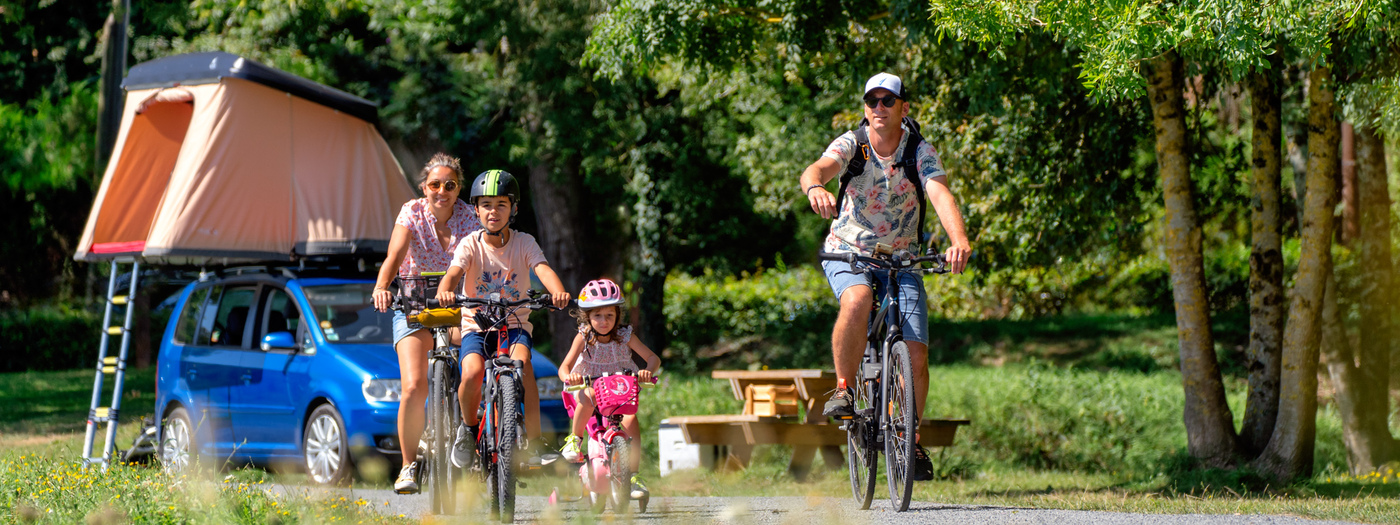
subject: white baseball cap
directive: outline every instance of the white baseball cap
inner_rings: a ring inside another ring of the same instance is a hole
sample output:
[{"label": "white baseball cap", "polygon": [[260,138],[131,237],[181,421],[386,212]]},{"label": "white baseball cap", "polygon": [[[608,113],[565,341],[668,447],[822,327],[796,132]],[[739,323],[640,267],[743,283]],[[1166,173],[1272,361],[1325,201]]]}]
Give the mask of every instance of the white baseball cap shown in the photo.
[{"label": "white baseball cap", "polygon": [[887,73],[882,72],[871,77],[866,83],[864,93],[868,94],[872,91],[878,88],[884,88],[901,98],[905,96],[901,79],[897,76]]}]

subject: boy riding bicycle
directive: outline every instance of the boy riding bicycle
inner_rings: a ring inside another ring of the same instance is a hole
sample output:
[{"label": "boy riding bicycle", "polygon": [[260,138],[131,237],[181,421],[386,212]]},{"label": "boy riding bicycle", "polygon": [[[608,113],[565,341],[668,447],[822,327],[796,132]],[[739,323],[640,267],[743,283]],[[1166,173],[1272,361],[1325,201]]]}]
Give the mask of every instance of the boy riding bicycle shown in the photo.
[{"label": "boy riding bicycle", "polygon": [[[909,105],[901,79],[883,72],[867,80],[864,93],[864,118],[860,129],[837,137],[818,160],[804,170],[799,181],[813,211],[833,221],[823,247],[827,252],[869,255],[877,244],[886,244],[897,250],[917,250],[922,223],[923,193],[932,204],[951,243],[945,253],[952,272],[961,273],[971,251],[958,207],[937,152],[919,136],[913,120],[907,120]],[[841,307],[832,334],[832,348],[839,386],[823,408],[827,417],[850,417],[853,411],[851,390],[866,342],[866,329],[875,295],[891,284],[901,287],[901,294],[914,308],[903,316],[903,335],[909,349],[915,380],[915,414],[921,414],[928,390],[927,337],[927,301],[920,278],[908,273],[893,284],[881,275],[871,279],[849,272],[849,264],[827,261],[822,266]],[[915,480],[932,479],[932,466],[925,450],[918,446],[915,456]],[[842,173],[840,199],[823,186]]]},{"label": "boy riding bicycle", "polygon": [[[530,284],[529,273],[532,269],[550,293],[554,306],[562,308],[568,305],[570,297],[559,278],[546,261],[542,251],[531,235],[514,231],[509,227],[518,211],[519,184],[511,174],[502,170],[489,170],[478,175],[470,188],[470,202],[475,208],[484,229],[473,233],[459,243],[450,266],[437,291],[438,301],[450,304],[458,291],[469,297],[481,298],[496,294],[502,299],[515,301],[526,297]],[[458,394],[463,419],[455,437],[451,459],[454,466],[465,469],[470,463],[476,440],[477,415],[485,369],[483,328],[475,321],[475,309],[464,309],[462,313],[462,342],[459,357],[462,367],[462,382]],[[532,325],[527,318],[512,316],[508,321],[511,358],[524,362],[521,376],[524,395],[524,418],[527,438],[535,443],[541,434],[539,401],[532,364]],[[532,454],[531,462],[539,461],[537,454]]]}]

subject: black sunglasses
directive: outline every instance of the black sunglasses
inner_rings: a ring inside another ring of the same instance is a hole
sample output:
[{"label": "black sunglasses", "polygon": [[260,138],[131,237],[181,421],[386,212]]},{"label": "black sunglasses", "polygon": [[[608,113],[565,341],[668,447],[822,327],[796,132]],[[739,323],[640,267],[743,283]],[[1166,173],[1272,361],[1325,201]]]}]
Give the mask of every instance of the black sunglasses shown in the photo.
[{"label": "black sunglasses", "polygon": [[890,94],[882,97],[868,96],[863,99],[866,106],[873,109],[878,104],[882,104],[886,107],[893,107],[896,101],[900,99],[898,95]]}]

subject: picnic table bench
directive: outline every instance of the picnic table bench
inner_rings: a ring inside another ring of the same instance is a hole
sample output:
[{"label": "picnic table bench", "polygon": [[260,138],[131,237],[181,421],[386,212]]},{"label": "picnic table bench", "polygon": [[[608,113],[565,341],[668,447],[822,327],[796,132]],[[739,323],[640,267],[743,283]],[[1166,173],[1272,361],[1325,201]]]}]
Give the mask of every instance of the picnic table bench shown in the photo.
[{"label": "picnic table bench", "polygon": [[[787,370],[719,370],[712,372],[712,378],[729,381],[734,398],[745,402],[741,414],[681,416],[669,418],[662,422],[679,426],[687,444],[727,446],[728,454],[720,467],[738,469],[746,468],[755,445],[786,445],[794,447],[788,470],[797,480],[805,479],[816,453],[820,451],[827,466],[833,469],[844,468],[844,455],[839,448],[847,442],[846,432],[821,414],[822,405],[837,382],[834,370],[791,369]],[[926,447],[948,446],[953,443],[957,427],[969,424],[969,420],[922,420],[919,433],[920,444]]]}]

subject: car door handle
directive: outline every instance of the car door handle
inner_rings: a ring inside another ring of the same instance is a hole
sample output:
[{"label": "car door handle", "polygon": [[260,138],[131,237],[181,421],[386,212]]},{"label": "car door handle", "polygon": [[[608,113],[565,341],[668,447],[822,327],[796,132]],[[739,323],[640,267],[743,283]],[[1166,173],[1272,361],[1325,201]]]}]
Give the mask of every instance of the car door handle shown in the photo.
[{"label": "car door handle", "polygon": [[242,374],[241,379],[244,383],[246,385],[250,384],[252,378],[251,374]]},{"label": "car door handle", "polygon": [[187,372],[187,377],[192,380],[196,378],[197,376],[197,369],[190,368]]}]

